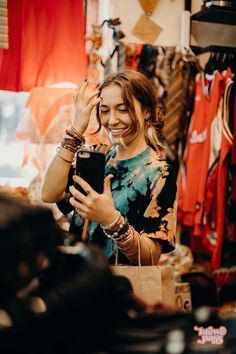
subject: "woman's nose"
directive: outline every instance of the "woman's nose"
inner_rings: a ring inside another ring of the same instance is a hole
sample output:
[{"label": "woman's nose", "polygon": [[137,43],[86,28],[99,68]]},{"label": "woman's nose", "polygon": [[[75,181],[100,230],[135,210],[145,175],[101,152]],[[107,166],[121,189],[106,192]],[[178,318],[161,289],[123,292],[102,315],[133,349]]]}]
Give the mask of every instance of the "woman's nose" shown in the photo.
[{"label": "woman's nose", "polygon": [[115,111],[110,111],[109,120],[109,125],[114,125],[119,122],[119,117],[118,119],[117,115]]}]

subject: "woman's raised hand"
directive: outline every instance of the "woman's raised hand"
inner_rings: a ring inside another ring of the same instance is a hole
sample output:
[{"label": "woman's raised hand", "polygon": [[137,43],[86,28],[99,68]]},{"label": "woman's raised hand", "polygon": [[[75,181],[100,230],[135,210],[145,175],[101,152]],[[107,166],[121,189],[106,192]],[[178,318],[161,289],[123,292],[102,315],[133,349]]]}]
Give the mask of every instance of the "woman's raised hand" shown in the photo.
[{"label": "woman's raised hand", "polygon": [[87,81],[85,81],[82,85],[77,87],[74,92],[73,98],[74,104],[74,119],[73,124],[72,124],[74,128],[83,134],[87,128],[90,120],[91,113],[94,107],[101,101],[101,97],[97,97],[99,93],[99,89],[89,89]]}]

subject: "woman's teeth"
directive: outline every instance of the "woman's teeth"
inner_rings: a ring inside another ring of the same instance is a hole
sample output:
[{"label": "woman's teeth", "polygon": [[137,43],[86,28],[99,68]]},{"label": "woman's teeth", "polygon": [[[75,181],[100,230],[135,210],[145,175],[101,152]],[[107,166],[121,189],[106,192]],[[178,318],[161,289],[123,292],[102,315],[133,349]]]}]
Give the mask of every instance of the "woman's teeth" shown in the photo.
[{"label": "woman's teeth", "polygon": [[113,136],[122,134],[124,130],[125,129],[111,129],[110,132]]}]

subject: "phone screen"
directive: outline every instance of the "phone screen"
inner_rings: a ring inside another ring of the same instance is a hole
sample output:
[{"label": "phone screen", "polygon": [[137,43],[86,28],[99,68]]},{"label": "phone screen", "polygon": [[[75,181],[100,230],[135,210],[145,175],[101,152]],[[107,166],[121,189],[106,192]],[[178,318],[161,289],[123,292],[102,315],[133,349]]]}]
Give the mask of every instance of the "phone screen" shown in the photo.
[{"label": "phone screen", "polygon": [[[102,152],[84,150],[80,150],[77,152],[76,165],[76,174],[85,180],[96,192],[101,193],[103,192],[104,181],[105,161],[105,156]],[[86,194],[84,190],[80,186],[76,185],[76,186],[82,193]]]}]

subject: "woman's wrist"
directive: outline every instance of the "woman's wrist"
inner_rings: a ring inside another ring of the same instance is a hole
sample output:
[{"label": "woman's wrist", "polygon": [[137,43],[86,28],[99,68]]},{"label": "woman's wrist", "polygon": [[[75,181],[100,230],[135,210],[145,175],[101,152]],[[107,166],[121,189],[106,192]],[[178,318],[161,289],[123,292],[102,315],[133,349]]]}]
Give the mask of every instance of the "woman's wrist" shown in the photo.
[{"label": "woman's wrist", "polygon": [[62,141],[60,146],[66,150],[70,151],[70,152],[75,154],[78,150],[79,148],[85,144],[85,139],[82,134],[73,127],[71,126],[70,128],[66,130]]},{"label": "woman's wrist", "polygon": [[118,229],[122,219],[124,219],[119,211],[115,211],[117,212],[115,213],[110,217],[108,221],[100,224],[103,230],[110,230],[112,231]]},{"label": "woman's wrist", "polygon": [[64,161],[71,164],[73,162],[75,153],[69,150],[62,147],[63,146],[58,146],[56,152],[57,156],[58,156]]},{"label": "woman's wrist", "polygon": [[74,121],[71,126],[73,128],[78,132],[83,135],[85,132],[87,128],[87,125],[78,124],[77,125]]},{"label": "woman's wrist", "polygon": [[73,123],[70,128],[66,131],[68,132],[71,132],[72,136],[74,134],[75,137],[76,135],[76,138],[80,140],[84,145],[85,141],[85,137],[84,139],[83,134],[85,130],[81,128],[77,128]]}]

